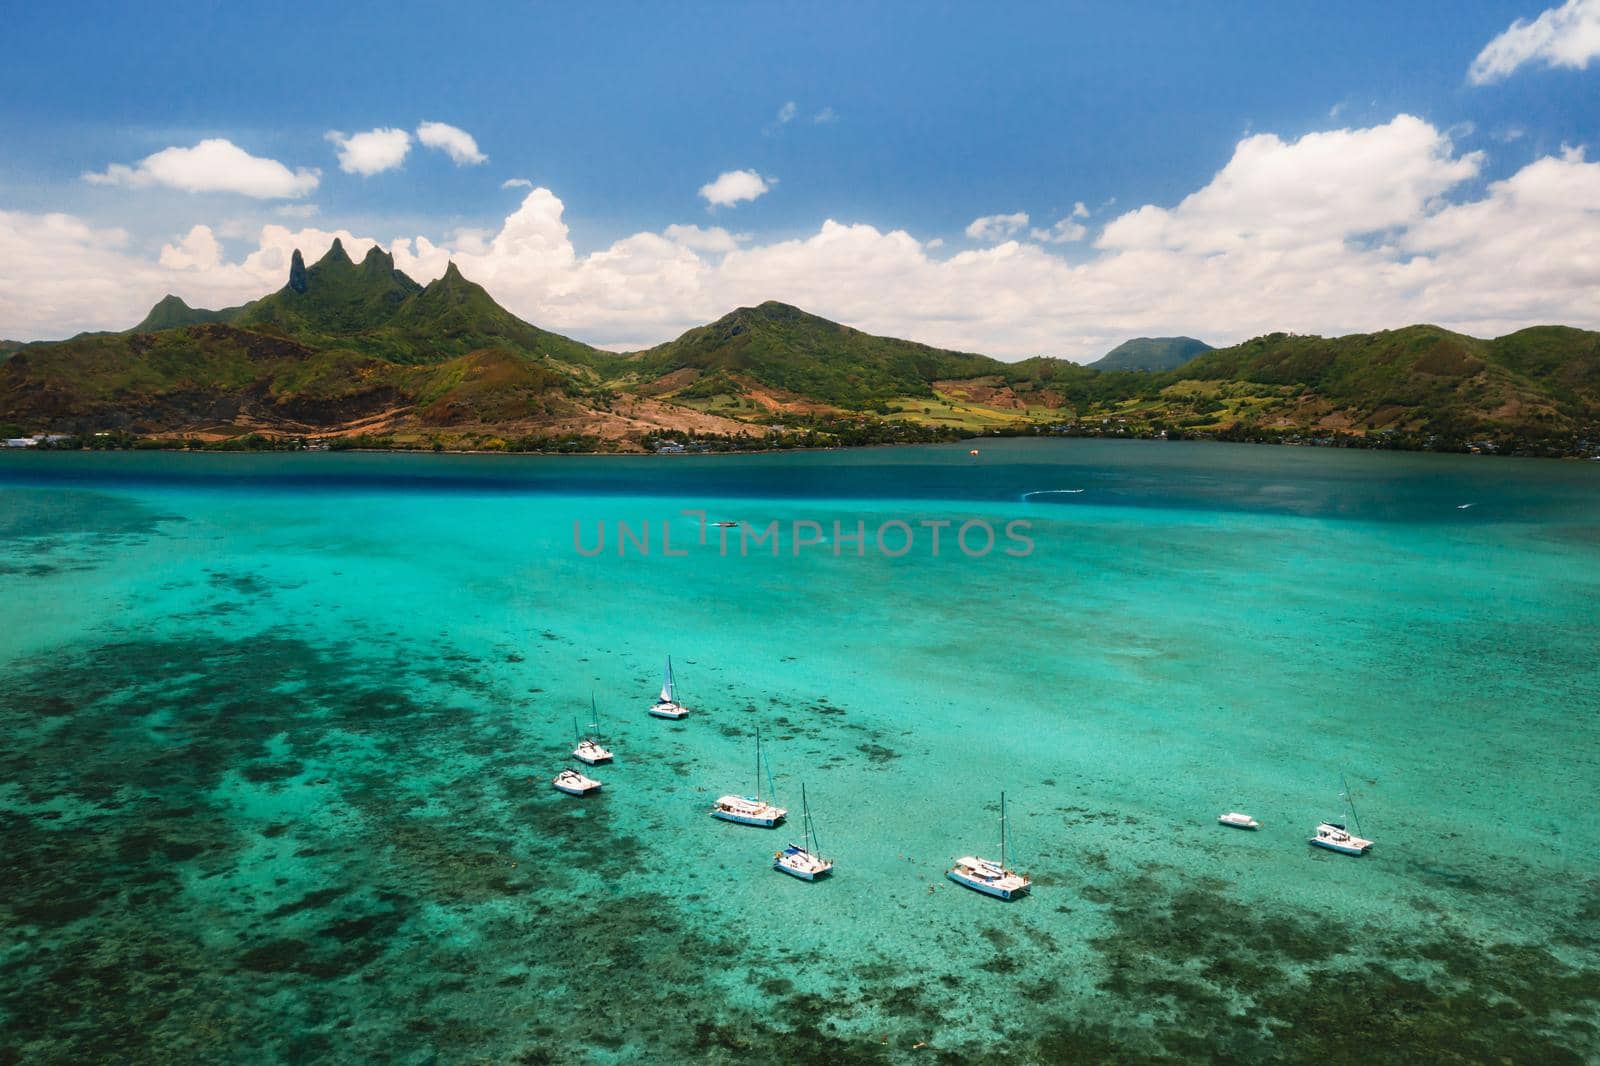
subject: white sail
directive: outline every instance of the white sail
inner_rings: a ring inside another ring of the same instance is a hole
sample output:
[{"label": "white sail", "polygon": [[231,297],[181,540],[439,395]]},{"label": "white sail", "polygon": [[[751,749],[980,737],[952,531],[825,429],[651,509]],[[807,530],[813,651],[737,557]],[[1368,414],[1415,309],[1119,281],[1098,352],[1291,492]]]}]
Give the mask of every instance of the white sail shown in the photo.
[{"label": "white sail", "polygon": [[674,688],[671,665],[670,656],[666,660],[663,683],[658,702],[669,703],[675,702],[672,694]]}]

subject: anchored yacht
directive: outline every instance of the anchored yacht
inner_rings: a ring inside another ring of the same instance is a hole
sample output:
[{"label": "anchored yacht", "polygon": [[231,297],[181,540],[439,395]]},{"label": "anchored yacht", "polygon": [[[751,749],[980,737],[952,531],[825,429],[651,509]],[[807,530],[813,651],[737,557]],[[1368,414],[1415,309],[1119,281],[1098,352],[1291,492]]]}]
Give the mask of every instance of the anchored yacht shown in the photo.
[{"label": "anchored yacht", "polygon": [[689,712],[677,699],[674,677],[669,655],[666,660],[663,683],[658,699],[648,712],[653,716],[664,719],[677,720],[684,718]]},{"label": "anchored yacht", "polygon": [[1025,875],[1006,868],[1006,808],[1005,793],[1001,792],[1000,859],[998,863],[985,859],[969,856],[958,859],[947,875],[952,881],[987,895],[1009,901],[1027,893],[1031,887],[1031,879]]},{"label": "anchored yacht", "polygon": [[572,754],[576,759],[591,766],[609,762],[614,758],[613,753],[599,743],[598,715],[596,703],[592,694],[591,705],[593,717],[590,727],[594,733],[594,737],[583,736],[574,719],[575,734],[577,738],[577,745]]},{"label": "anchored yacht", "polygon": [[1240,829],[1253,830],[1259,829],[1261,823],[1248,815],[1240,812],[1229,812],[1218,816],[1217,820],[1219,824]]},{"label": "anchored yacht", "polygon": [[833,861],[821,857],[817,852],[813,820],[809,810],[804,784],[802,784],[802,819],[803,829],[802,844],[791,843],[784,849],[774,854],[773,869],[809,882],[828,874],[834,867]]},{"label": "anchored yacht", "polygon": [[1313,837],[1308,840],[1309,844],[1346,855],[1359,856],[1364,854],[1374,845],[1373,841],[1364,839],[1358,835],[1361,831],[1351,792],[1343,774],[1341,774],[1342,797],[1345,801],[1351,820],[1356,828],[1356,834],[1349,833],[1344,824],[1325,821],[1318,826]]},{"label": "anchored yacht", "polygon": [[599,791],[602,787],[602,783],[595,779],[590,778],[576,770],[569,768],[558,774],[553,781],[553,785],[557,790],[572,795],[581,796]]},{"label": "anchored yacht", "polygon": [[[756,746],[756,787],[754,796],[723,795],[715,803],[709,812],[716,818],[741,824],[772,828],[784,819],[788,811],[762,799],[760,793],[762,774],[762,751],[758,728],[755,735]],[[770,765],[767,770],[769,793],[776,792],[771,783]]]}]

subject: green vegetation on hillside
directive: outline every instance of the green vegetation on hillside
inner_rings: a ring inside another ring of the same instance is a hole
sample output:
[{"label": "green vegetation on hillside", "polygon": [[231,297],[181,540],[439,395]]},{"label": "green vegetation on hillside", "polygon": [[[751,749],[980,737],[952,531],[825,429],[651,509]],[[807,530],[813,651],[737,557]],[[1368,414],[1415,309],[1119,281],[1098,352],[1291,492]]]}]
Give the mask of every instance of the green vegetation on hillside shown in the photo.
[{"label": "green vegetation on hillside", "polygon": [[1177,369],[1201,353],[1212,350],[1210,345],[1191,337],[1173,337],[1153,338],[1141,337],[1122,342],[1100,359],[1087,365],[1091,368],[1102,371],[1123,370],[1158,372]]},{"label": "green vegetation on hillside", "polygon": [[908,440],[962,432],[1211,437],[1566,454],[1600,452],[1600,333],[1547,325],[1484,341],[1427,325],[1333,338],[1276,333],[1200,354],[1171,370],[1105,369],[1114,362],[1147,364],[1204,345],[1185,337],[1127,342],[1093,368],[1043,356],[1014,363],[863,333],[778,302],[743,308],[649,350],[619,356],[540,329],[505,310],[453,265],[427,287],[415,283],[376,247],[357,265],[337,243],[310,268],[296,252],[285,287],[239,308],[207,312],[169,295],[132,332],[83,334],[61,343],[0,346],[0,424],[32,431],[218,437],[331,434],[421,446],[468,441],[483,447],[551,446],[569,450],[593,439],[632,447],[674,430],[704,439],[787,446],[797,440],[851,442]]},{"label": "green vegetation on hillside", "polygon": [[[767,302],[753,308],[740,308],[709,325],[691,330],[675,340],[634,355],[626,368],[643,381],[687,368],[713,375],[718,386],[735,391],[739,377],[802,399],[845,409],[870,409],[901,395],[932,396],[934,380],[993,374],[1003,364],[984,356],[939,349],[917,343],[865,334],[781,303]],[[693,395],[708,396],[709,383],[701,386]]]}]

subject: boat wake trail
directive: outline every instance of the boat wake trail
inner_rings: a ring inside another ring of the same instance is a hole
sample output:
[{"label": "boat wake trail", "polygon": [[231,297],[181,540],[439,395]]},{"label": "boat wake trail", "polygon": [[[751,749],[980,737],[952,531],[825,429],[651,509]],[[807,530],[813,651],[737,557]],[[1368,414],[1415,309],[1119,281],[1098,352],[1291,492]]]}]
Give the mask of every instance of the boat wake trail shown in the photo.
[{"label": "boat wake trail", "polygon": [[1026,502],[1034,497],[1045,497],[1063,495],[1075,495],[1083,493],[1085,490],[1081,488],[1074,489],[1039,490],[1023,493],[1020,497],[1021,502]]}]

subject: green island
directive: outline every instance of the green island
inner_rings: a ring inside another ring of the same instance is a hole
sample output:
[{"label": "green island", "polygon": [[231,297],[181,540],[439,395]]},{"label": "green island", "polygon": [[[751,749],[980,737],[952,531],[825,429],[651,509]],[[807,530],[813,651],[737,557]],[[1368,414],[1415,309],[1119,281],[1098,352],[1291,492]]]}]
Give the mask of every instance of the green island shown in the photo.
[{"label": "green island", "polygon": [[282,289],[239,307],[207,311],[168,294],[130,331],[81,334],[66,341],[0,345],[0,431],[18,447],[198,449],[366,449],[577,452],[724,451],[919,443],[992,435],[1188,439],[1547,456],[1600,457],[1600,333],[1556,325],[1532,327],[1486,341],[1427,324],[1334,338],[1275,333],[1216,350],[1192,338],[1137,338],[1090,366],[1043,356],[1012,362],[864,333],[778,302],[742,308],[646,351],[612,353],[539,328],[511,314],[452,264],[438,280],[420,286],[377,247],[356,264],[338,241],[309,268],[297,251]]}]

